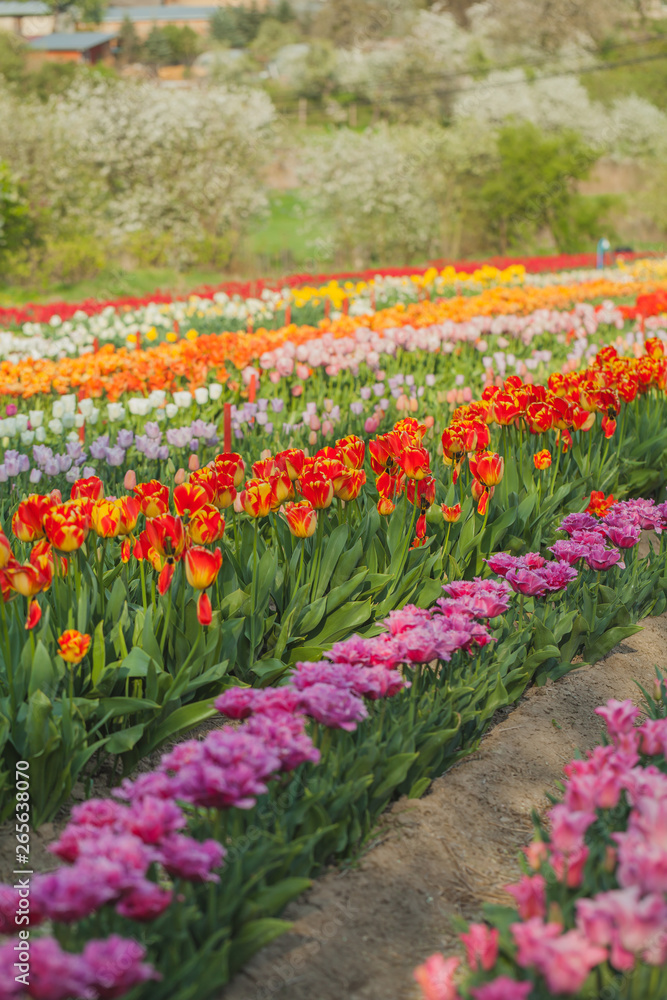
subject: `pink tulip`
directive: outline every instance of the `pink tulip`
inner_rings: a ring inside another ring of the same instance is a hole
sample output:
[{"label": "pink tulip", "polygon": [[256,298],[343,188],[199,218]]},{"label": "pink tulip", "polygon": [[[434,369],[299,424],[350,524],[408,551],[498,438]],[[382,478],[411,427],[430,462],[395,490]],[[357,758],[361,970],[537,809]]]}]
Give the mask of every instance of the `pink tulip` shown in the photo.
[{"label": "pink tulip", "polygon": [[175,485],[180,485],[186,481],[187,475],[183,468],[179,468],[175,474],[174,479]]},{"label": "pink tulip", "polygon": [[498,956],[499,930],[495,928],[491,929],[484,923],[473,923],[468,927],[468,932],[458,935],[466,948],[466,955],[468,963],[472,970],[476,971],[480,968],[487,971],[493,968]]},{"label": "pink tulip", "polygon": [[520,982],[504,975],[479,987],[469,989],[474,1000],[526,1000],[533,989],[533,983],[529,981]]},{"label": "pink tulip", "polygon": [[199,457],[195,454],[191,454],[189,457],[188,466],[190,471],[194,471],[198,470],[200,466]]},{"label": "pink tulip", "polygon": [[129,491],[133,490],[137,483],[136,474],[133,469],[129,469],[125,474],[124,479],[124,488]]},{"label": "pink tulip", "polygon": [[540,874],[532,876],[523,875],[518,883],[506,886],[504,890],[514,897],[521,920],[527,920],[533,917],[544,917],[546,913],[546,905],[545,880]]},{"label": "pink tulip", "polygon": [[450,958],[446,960],[441,954],[434,954],[414,970],[413,976],[421,988],[423,1000],[458,1000],[459,996],[453,980],[454,975],[460,963],[458,958]]}]

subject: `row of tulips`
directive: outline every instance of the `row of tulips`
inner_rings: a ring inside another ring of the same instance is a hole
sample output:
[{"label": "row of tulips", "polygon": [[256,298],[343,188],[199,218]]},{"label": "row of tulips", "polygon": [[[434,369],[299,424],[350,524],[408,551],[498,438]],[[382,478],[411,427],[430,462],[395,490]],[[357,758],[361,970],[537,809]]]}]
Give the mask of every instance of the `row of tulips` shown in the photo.
[{"label": "row of tulips", "polygon": [[[368,838],[381,811],[396,794],[423,795],[431,780],[477,742],[497,708],[513,703],[530,684],[573,670],[578,652],[592,660],[638,628],[629,619],[663,609],[667,600],[664,549],[614,565],[614,588],[599,584],[599,572],[588,567],[599,542],[622,524],[661,531],[667,526],[667,508],[644,500],[601,506],[603,516],[571,514],[558,527],[583,550],[549,560],[533,552],[509,566],[498,553],[489,564],[507,578],[450,581],[431,610],[410,604],[389,614],[382,628],[335,643],[319,662],[298,661],[280,687],[260,689],[234,685],[216,699],[215,709],[234,724],[215,729],[202,739],[178,744],[162,757],[157,768],[125,781],[112,797],[79,804],[51,851],[65,865],[30,879],[30,973],[17,979],[13,963],[21,960],[22,938],[11,937],[0,953],[3,995],[38,1000],[80,1000],[81,996],[185,1000],[186,996],[213,997],[250,955],[289,926],[278,915],[327,859],[351,854]],[[20,934],[21,895],[9,884],[0,889],[0,930],[9,935]],[[62,652],[82,662],[86,656],[85,640],[62,636]]]},{"label": "row of tulips", "polygon": [[610,701],[596,710],[606,724],[605,743],[565,766],[565,780],[544,821],[537,821],[535,838],[525,852],[523,877],[506,889],[513,898],[513,905],[487,907],[486,922],[469,925],[460,935],[467,956],[464,970],[458,958],[433,955],[414,971],[425,1000],[548,1000],[553,996],[585,998],[612,996],[624,1000],[659,1000],[667,994],[667,847],[663,833],[667,811],[667,683],[658,673],[654,692],[645,694],[645,721],[637,725],[640,710],[630,701]]},{"label": "row of tulips", "polygon": [[[397,268],[329,275],[294,275],[278,281],[228,282],[218,286],[204,286],[182,298],[161,292],[140,298],[126,297],[108,301],[88,300],[78,303],[59,302],[0,308],[0,329],[20,328],[24,334],[49,339],[56,334],[90,334],[90,340],[79,340],[79,347],[92,345],[95,336],[101,341],[117,340],[122,345],[129,332],[147,333],[154,325],[163,326],[162,316],[170,317],[180,325],[183,319],[222,306],[217,312],[232,321],[262,320],[289,305],[298,311],[310,304],[324,306],[327,299],[335,310],[341,311],[346,301],[351,305],[361,296],[376,303],[415,298],[424,287],[432,294],[447,294],[447,290],[467,286],[474,290],[496,284],[513,284],[536,280],[534,275],[552,272],[547,280],[557,281],[559,276],[553,272],[567,271],[567,281],[589,280],[594,277],[623,278],[628,275],[647,277],[663,274],[664,261],[641,258],[628,267],[625,257],[618,260],[619,267],[591,273],[571,269],[594,266],[589,257],[563,255],[559,258],[503,259],[482,263],[437,264],[424,268]],[[99,322],[87,322],[93,317],[99,317]]]},{"label": "row of tulips", "polygon": [[[553,540],[553,517],[577,504],[584,491],[660,489],[664,482],[665,361],[660,340],[652,339],[640,359],[620,359],[613,349],[600,352],[590,370],[551,378],[547,386],[527,386],[514,378],[460,412],[442,434],[442,459],[427,447],[434,431],[410,417],[367,443],[351,435],[309,457],[300,449],[288,449],[254,462],[249,479],[241,455],[225,452],[173,488],[156,480],[137,483],[133,472],[126,475],[124,496],[107,495],[99,477],[78,479],[67,502],[57,492],[4,502],[5,531],[17,541],[0,545],[3,623],[0,650],[6,673],[5,751],[9,760],[35,757],[37,820],[51,816],[95,753],[120,755],[126,772],[160,743],[210,715],[210,694],[233,678],[264,685],[276,681],[304,654],[314,659],[355,627],[369,628],[409,600],[434,601],[443,575],[456,579],[481,572],[484,558],[503,545],[515,554]],[[92,664],[67,672],[55,652],[58,636],[71,628],[92,637]],[[48,754],[39,738],[35,719],[49,720]]]},{"label": "row of tulips", "polygon": [[175,343],[164,342],[148,350],[135,339],[136,347],[114,350],[110,344],[96,353],[57,360],[42,359],[13,362],[8,360],[0,363],[0,395],[28,399],[40,394],[76,392],[82,396],[95,398],[104,394],[113,402],[125,392],[149,392],[156,388],[170,391],[205,386],[211,375],[224,383],[233,370],[241,371],[268,353],[281,349],[289,342],[297,349],[328,334],[330,340],[351,337],[360,327],[382,339],[387,331],[409,328],[420,330],[449,323],[466,323],[483,316],[524,316],[539,310],[571,310],[576,304],[616,297],[635,297],[642,294],[664,292],[667,287],[667,278],[645,281],[630,279],[622,283],[602,279],[574,285],[544,287],[500,287],[487,289],[479,294],[415,302],[366,312],[362,315],[323,319],[315,325],[286,324],[275,330],[258,329],[256,333],[214,332],[200,334],[194,327]]},{"label": "row of tulips", "polygon": [[[528,381],[547,377],[552,362],[575,369],[596,350],[594,344],[610,327],[623,327],[623,319],[617,309],[580,306],[572,313],[528,318],[509,334],[514,342],[514,353],[504,352],[511,342],[501,335],[494,339],[501,350],[483,358],[484,383],[480,377],[477,357],[490,345],[480,337],[485,323],[473,323],[471,330],[445,327],[413,332],[409,342],[401,335],[395,353],[381,356],[394,342],[388,337],[359,341],[309,341],[306,365],[286,349],[262,356],[260,368],[247,368],[232,389],[236,402],[229,405],[226,446],[251,447],[254,453],[287,445],[301,447],[329,441],[340,433],[368,433],[406,412],[428,412],[468,401],[487,384],[500,384],[513,371]],[[6,404],[6,417],[0,420],[0,440],[6,449],[0,467],[0,482],[23,475],[22,485],[39,483],[45,475],[53,487],[62,488],[82,475],[102,474],[111,485],[123,475],[111,471],[129,465],[143,478],[159,477],[163,472],[209,462],[218,441],[218,426],[225,411],[222,384],[212,383],[193,392],[178,391],[170,398],[164,390],[154,390],[147,396],[123,396],[123,402],[101,406],[89,398],[77,400],[75,394],[61,395],[45,408],[41,399]],[[638,355],[643,350],[641,333],[617,336],[618,349]],[[262,371],[269,371],[270,398],[256,393]],[[408,351],[411,373],[404,374]]]}]

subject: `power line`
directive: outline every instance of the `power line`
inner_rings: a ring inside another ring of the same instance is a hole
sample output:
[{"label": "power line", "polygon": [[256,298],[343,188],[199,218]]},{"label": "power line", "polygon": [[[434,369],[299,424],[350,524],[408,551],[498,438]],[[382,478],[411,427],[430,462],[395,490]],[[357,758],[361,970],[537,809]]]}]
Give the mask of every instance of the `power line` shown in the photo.
[{"label": "power line", "polygon": [[[412,103],[424,97],[435,95],[442,97],[517,86],[525,82],[537,83],[542,80],[575,77],[584,74],[607,71],[628,66],[642,64],[667,59],[667,51],[660,53],[607,63],[600,63],[566,70],[562,69],[551,73],[540,74],[531,81],[522,80],[500,81],[485,84],[481,83],[473,86],[444,89],[434,86],[427,89],[414,89],[409,93],[383,91],[383,97],[387,97],[391,101],[402,103]],[[299,99],[290,97],[276,102],[280,108],[286,105],[298,106]],[[470,77],[473,73],[466,71],[454,74],[444,74],[438,78]],[[523,69],[532,67],[530,63],[508,65],[507,69]],[[359,98],[357,103],[376,104],[371,98]],[[506,70],[493,68],[490,72]]]}]

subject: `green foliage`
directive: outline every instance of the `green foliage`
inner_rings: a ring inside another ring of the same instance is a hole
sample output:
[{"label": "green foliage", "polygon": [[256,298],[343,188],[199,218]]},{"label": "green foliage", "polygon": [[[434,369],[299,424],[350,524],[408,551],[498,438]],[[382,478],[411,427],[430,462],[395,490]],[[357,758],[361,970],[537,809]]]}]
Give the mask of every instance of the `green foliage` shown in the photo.
[{"label": "green foliage", "polygon": [[[95,277],[107,263],[107,250],[93,235],[68,233],[59,237],[47,231],[46,235],[38,240],[33,238],[31,245],[23,247],[12,254],[6,265],[5,280],[18,284],[34,285],[37,281],[49,285],[69,284]],[[43,228],[48,229],[51,225],[47,217],[43,217],[41,221]]]},{"label": "green foliage", "polygon": [[498,134],[498,162],[479,190],[480,213],[484,219],[499,251],[503,253],[511,246],[527,242],[542,228],[549,228],[560,250],[559,238],[572,241],[573,230],[579,235],[598,224],[598,216],[591,216],[592,209],[589,204],[588,215],[580,207],[573,183],[586,177],[599,154],[585,145],[575,132],[564,132],[554,135],[543,134],[531,123],[503,125]]},{"label": "green foliage", "polygon": [[255,57],[262,62],[267,62],[284,46],[299,41],[300,33],[290,22],[284,22],[277,18],[266,18],[262,23],[256,36],[250,45],[250,50]]},{"label": "green foliage", "polygon": [[164,29],[156,26],[152,28],[144,44],[143,48],[145,61],[150,65],[156,67],[167,65],[173,61],[173,55],[171,45]]},{"label": "green foliage", "polygon": [[126,16],[122,23],[119,34],[120,57],[123,62],[128,63],[134,63],[138,61],[140,57],[142,48],[142,43],[130,18]]},{"label": "green foliage", "polygon": [[259,10],[254,2],[249,6],[241,5],[237,7],[218,7],[211,19],[211,34],[216,40],[224,42],[233,48],[246,48],[256,39],[263,21],[268,17],[267,13]]},{"label": "green foliage", "polygon": [[36,237],[35,223],[30,214],[29,206],[23,189],[13,178],[6,164],[0,162],[0,262],[6,261],[7,257],[28,246],[35,241]]},{"label": "green foliage", "polygon": [[25,43],[11,32],[0,31],[0,75],[9,83],[22,82],[25,70]]}]

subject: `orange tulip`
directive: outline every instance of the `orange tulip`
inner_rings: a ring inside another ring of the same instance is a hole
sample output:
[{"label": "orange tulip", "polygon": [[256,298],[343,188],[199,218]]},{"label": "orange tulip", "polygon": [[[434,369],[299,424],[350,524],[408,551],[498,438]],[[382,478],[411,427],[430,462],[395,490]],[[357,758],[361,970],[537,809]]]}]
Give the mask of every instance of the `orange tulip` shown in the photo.
[{"label": "orange tulip", "polygon": [[207,594],[203,590],[199,596],[197,604],[197,615],[200,625],[207,626],[211,624],[212,620],[212,608],[210,600]]},{"label": "orange tulip", "polygon": [[275,473],[268,481],[271,488],[271,506],[273,510],[277,510],[283,502],[294,497],[294,487],[287,471],[284,471]]},{"label": "orange tulip", "polygon": [[448,506],[442,503],[441,507],[443,518],[446,523],[457,523],[461,516],[461,504],[459,503],[453,506]]},{"label": "orange tulip", "polygon": [[368,441],[368,446],[372,471],[377,475],[387,470],[387,465],[390,460],[393,465],[393,456],[391,455],[389,447],[384,437],[380,437],[375,440]]},{"label": "orange tulip", "polygon": [[526,409],[526,417],[530,431],[535,434],[548,431],[556,425],[557,413],[553,407],[543,402],[531,402]]},{"label": "orange tulip", "polygon": [[63,552],[71,552],[80,548],[85,540],[88,532],[87,519],[74,507],[61,506],[52,508],[44,517],[44,528],[46,536],[56,549]]},{"label": "orange tulip", "polygon": [[399,463],[408,479],[420,480],[429,475],[430,475],[430,457],[428,451],[420,447],[408,447],[403,452],[398,459]]},{"label": "orange tulip", "polygon": [[486,491],[484,484],[480,481],[478,479],[474,478],[471,484],[471,493],[475,502],[479,502],[483,495]]},{"label": "orange tulip", "polygon": [[225,509],[233,504],[237,495],[237,491],[232,476],[223,472],[216,471],[215,478],[211,483],[215,491],[213,498],[211,502],[218,508]]},{"label": "orange tulip", "polygon": [[251,479],[246,482],[244,490],[239,495],[239,500],[242,508],[250,517],[257,518],[267,516],[270,512],[273,498],[271,485],[259,479]]},{"label": "orange tulip", "polygon": [[40,622],[42,615],[42,611],[40,605],[36,600],[32,600],[29,605],[28,614],[26,618],[25,627],[26,630],[31,630]]},{"label": "orange tulip", "polygon": [[285,504],[284,514],[288,523],[289,528],[292,535],[299,538],[310,538],[315,532],[317,524],[317,512],[307,500]]},{"label": "orange tulip", "polygon": [[552,463],[552,457],[550,452],[548,449],[544,449],[539,452],[534,454],[533,458],[535,467],[538,470],[544,470],[550,467]]},{"label": "orange tulip", "polygon": [[118,499],[114,502],[120,512],[121,517],[119,535],[126,535],[133,531],[135,527],[141,510],[141,506],[139,500],[133,497],[127,496]]},{"label": "orange tulip", "polygon": [[304,467],[305,455],[303,451],[299,449],[288,449],[278,453],[275,457],[276,464],[281,471],[286,471],[292,481],[294,481],[302,475]]},{"label": "orange tulip", "polygon": [[182,520],[170,514],[164,514],[147,520],[145,532],[142,533],[144,557],[149,559],[155,568],[162,568],[165,561],[172,560],[178,561],[183,555],[186,545],[186,537]]},{"label": "orange tulip", "polygon": [[136,497],[140,502],[141,510],[147,518],[154,518],[160,515],[168,513],[169,509],[169,488],[161,483],[157,480],[151,480],[150,482],[139,484],[134,487],[134,493]]},{"label": "orange tulip", "polygon": [[505,392],[499,392],[494,397],[491,404],[491,409],[492,419],[501,426],[508,426],[514,423],[521,410],[513,394]]},{"label": "orange tulip", "polygon": [[210,503],[202,507],[191,517],[187,527],[187,534],[190,541],[197,545],[207,545],[219,540],[223,537],[225,527],[225,521],[217,508]]},{"label": "orange tulip", "polygon": [[466,434],[466,429],[462,422],[453,423],[444,430],[441,439],[445,461],[454,462],[460,461],[463,457],[467,449],[465,440]]},{"label": "orange tulip", "polygon": [[387,516],[394,512],[396,506],[390,498],[386,496],[380,496],[377,505],[377,509],[380,515]]},{"label": "orange tulip", "polygon": [[355,469],[346,468],[332,479],[335,496],[343,501],[347,502],[356,499],[366,481],[366,474],[363,469],[353,470]]},{"label": "orange tulip", "polygon": [[96,502],[92,510],[91,519],[91,526],[98,536],[105,538],[117,537],[122,531],[122,516],[120,508],[112,501],[103,499]]},{"label": "orange tulip", "polygon": [[349,468],[357,471],[363,467],[365,455],[365,444],[361,439],[354,435],[350,435],[341,439],[336,442],[336,449],[343,463]]},{"label": "orange tulip", "polygon": [[607,439],[613,436],[616,430],[617,425],[617,421],[606,416],[602,420],[602,429],[604,434]]},{"label": "orange tulip", "polygon": [[487,487],[495,486],[502,481],[504,473],[504,460],[500,455],[488,452],[481,452],[470,458],[469,461],[470,467],[474,477],[479,480]]},{"label": "orange tulip", "polygon": [[591,491],[589,503],[586,508],[586,512],[602,518],[607,514],[609,510],[616,502],[613,495],[605,496],[603,491]]},{"label": "orange tulip", "polygon": [[[55,571],[55,562],[54,549],[47,539],[43,539],[36,542],[33,546],[29,555],[29,562],[37,568],[42,574],[46,580],[45,589],[50,585]],[[65,575],[68,566],[67,559],[58,555],[60,575]]]},{"label": "orange tulip", "polygon": [[254,478],[262,479],[268,481],[279,471],[274,458],[270,457],[268,458],[257,461],[252,464],[252,473]]},{"label": "orange tulip", "polygon": [[317,510],[325,509],[331,506],[334,495],[334,486],[332,482],[318,476],[317,474],[310,473],[303,476],[300,482],[300,490],[304,498],[310,502],[313,507]]},{"label": "orange tulip", "polygon": [[218,548],[212,552],[202,547],[192,547],[186,551],[184,561],[186,576],[189,584],[195,589],[203,590],[215,582],[222,564],[222,551]]},{"label": "orange tulip", "polygon": [[[323,479],[333,480],[337,476],[346,472],[347,468],[337,455],[331,456],[324,456],[318,453],[311,473]],[[328,449],[327,450],[334,451],[334,449]]]},{"label": "orange tulip", "polygon": [[11,547],[9,541],[0,527],[0,570],[9,564],[13,557]]},{"label": "orange tulip", "polygon": [[191,516],[198,510],[211,502],[213,495],[213,490],[207,485],[202,482],[190,482],[179,485],[175,487],[173,495],[174,506],[177,514],[182,515],[187,514]]},{"label": "orange tulip", "polygon": [[59,653],[63,660],[74,665],[79,663],[85,656],[91,644],[91,636],[80,632],[74,629],[64,631],[58,639]]},{"label": "orange tulip", "polygon": [[52,578],[39,567],[29,563],[22,565],[17,563],[16,565],[8,565],[3,572],[10,588],[25,597],[31,598],[49,586]]},{"label": "orange tulip", "polygon": [[56,504],[51,496],[33,494],[21,502],[12,519],[12,530],[18,539],[25,542],[34,541],[45,536],[43,522],[45,514]]},{"label": "orange tulip", "polygon": [[96,476],[92,476],[85,479],[79,479],[73,484],[71,492],[71,499],[85,498],[95,500],[103,499],[104,493],[104,489],[103,484],[100,478]]},{"label": "orange tulip", "polygon": [[394,498],[401,495],[405,487],[405,479],[402,472],[398,475],[392,475],[387,472],[384,472],[376,478],[376,487],[379,494],[390,498]]},{"label": "orange tulip", "polygon": [[237,488],[243,483],[245,471],[245,464],[240,454],[236,453],[223,453],[215,457],[215,466],[218,472],[222,472],[231,476],[235,487]]}]

